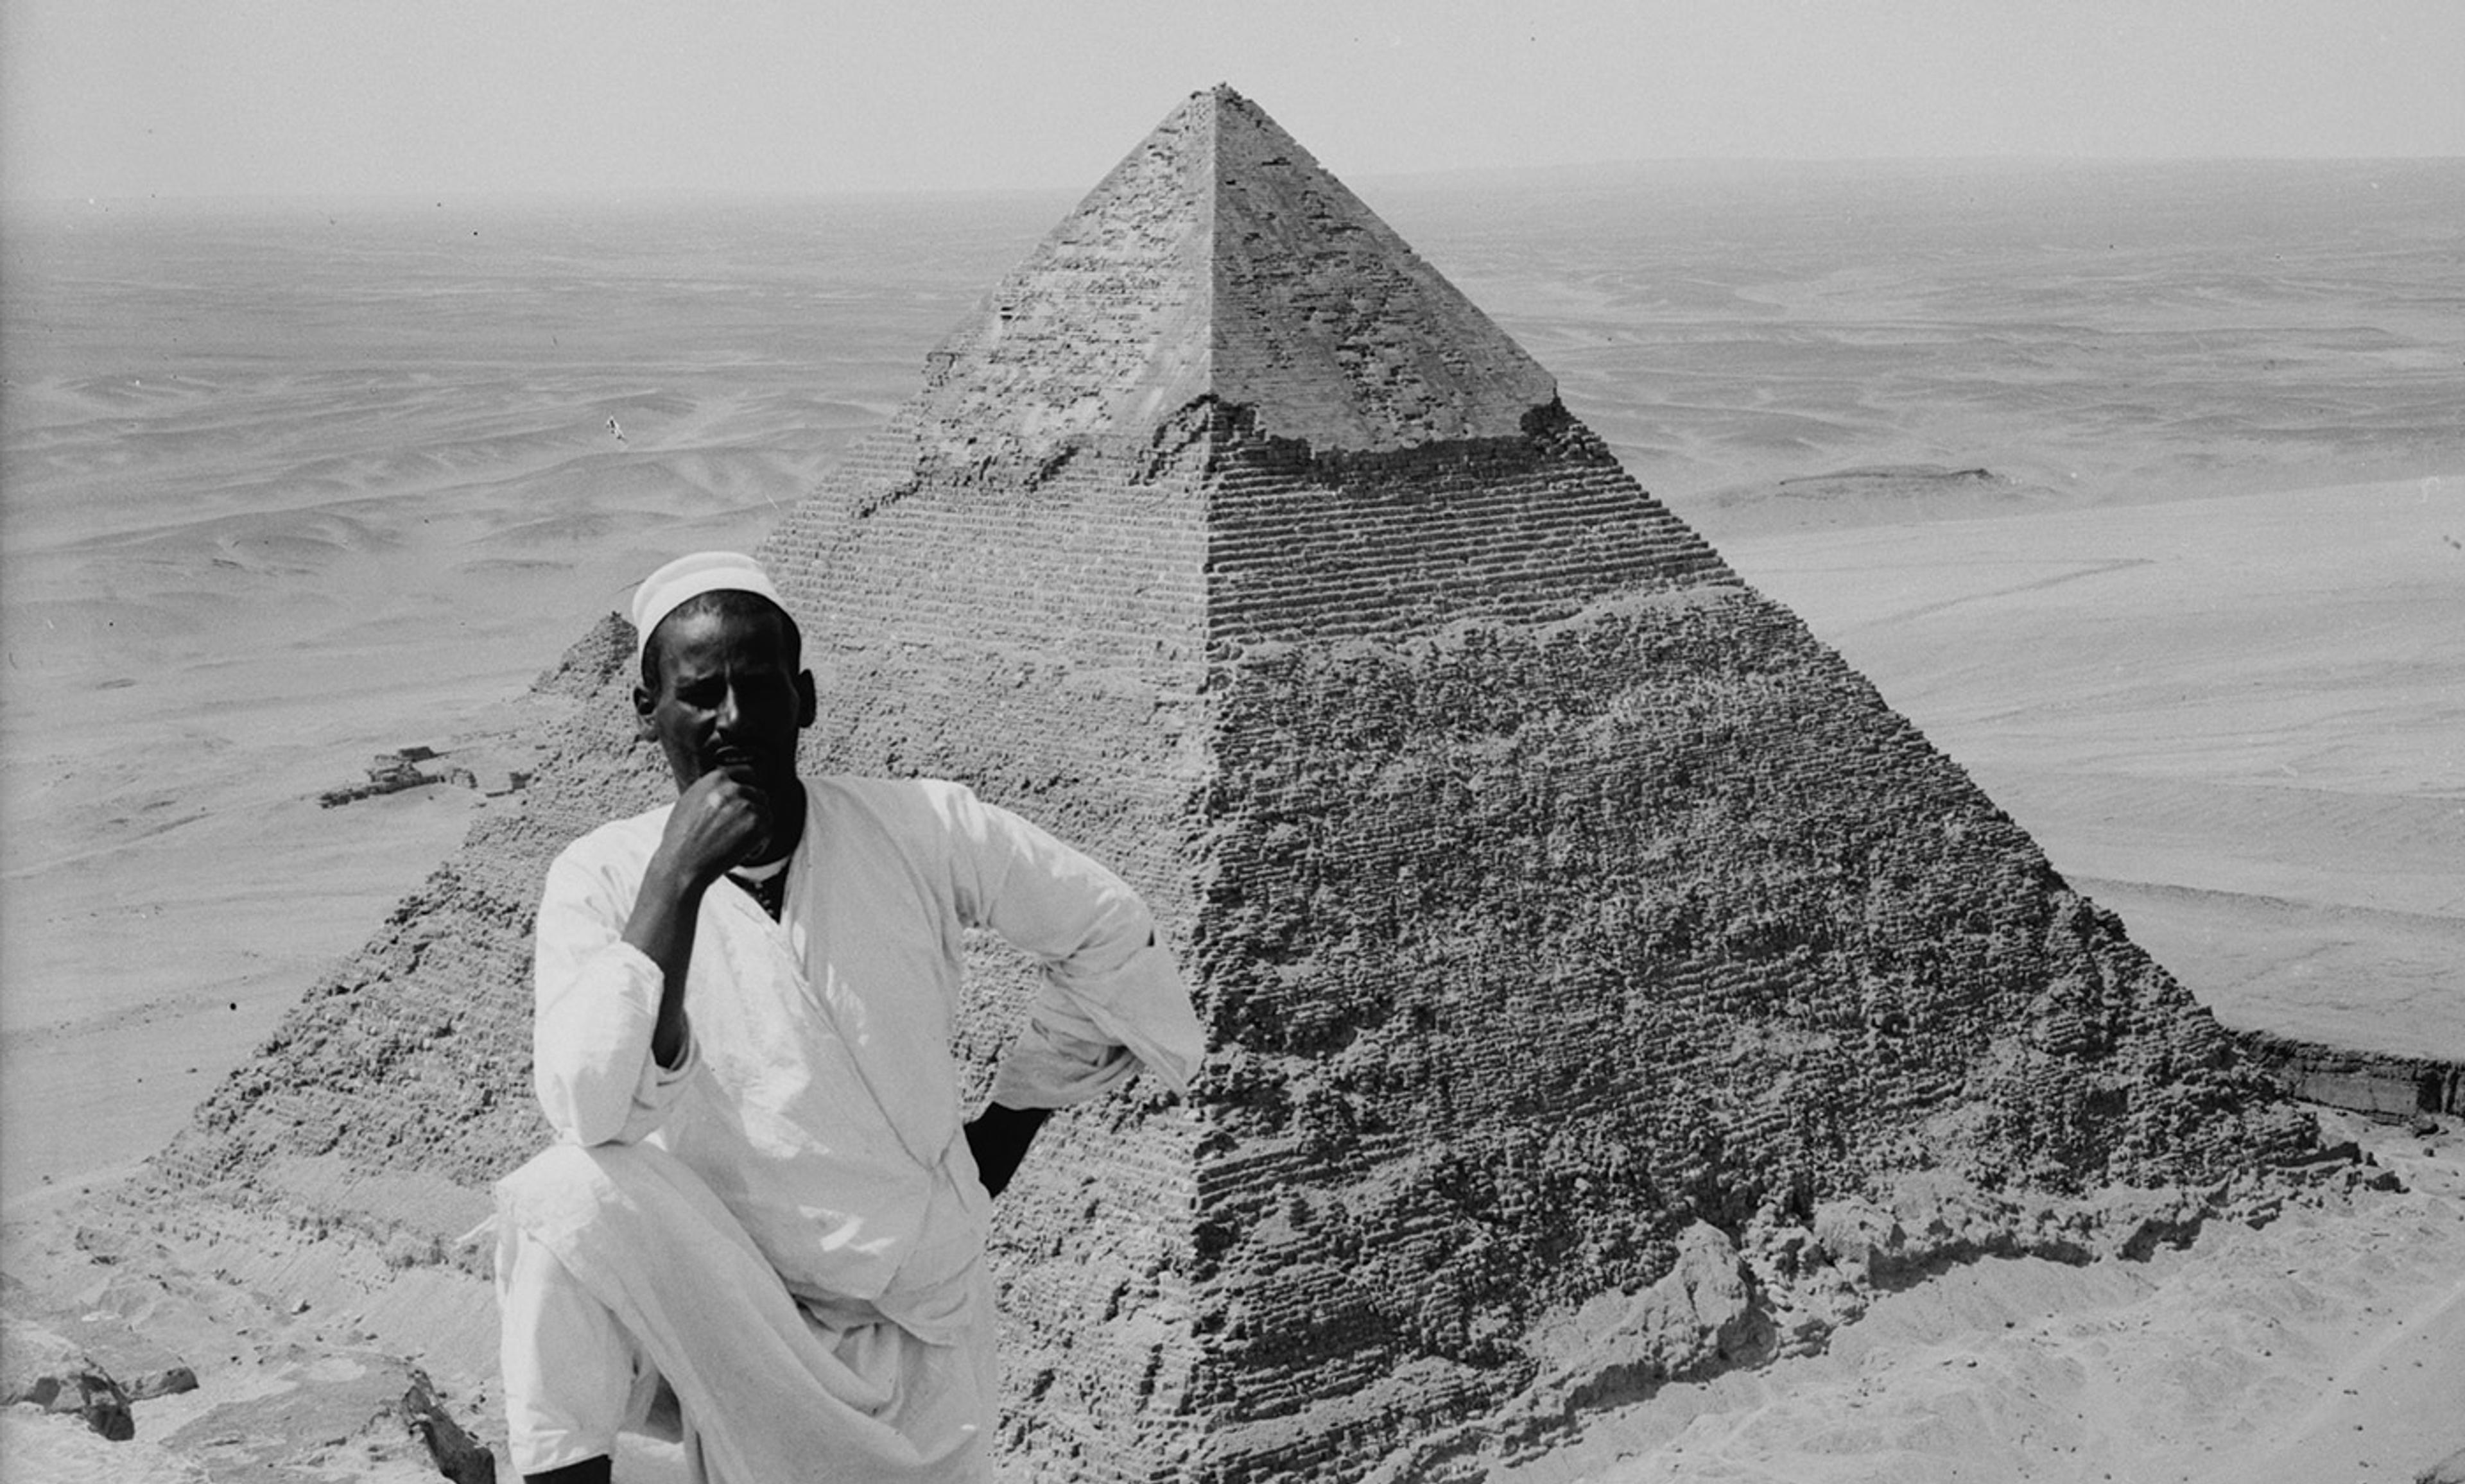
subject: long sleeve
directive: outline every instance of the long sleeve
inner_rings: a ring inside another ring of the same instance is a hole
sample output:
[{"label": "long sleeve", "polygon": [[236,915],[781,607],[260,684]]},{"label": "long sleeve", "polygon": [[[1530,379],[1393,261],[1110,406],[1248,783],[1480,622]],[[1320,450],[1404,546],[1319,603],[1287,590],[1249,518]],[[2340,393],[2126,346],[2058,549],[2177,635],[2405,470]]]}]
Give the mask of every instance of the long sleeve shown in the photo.
[{"label": "long sleeve", "polygon": [[593,860],[595,837],[585,837],[551,866],[538,919],[535,957],[534,1087],[543,1108],[561,1139],[585,1145],[635,1142],[659,1125],[695,1068],[697,1056],[690,1039],[677,1068],[661,1069],[650,1052],[663,980],[658,965],[621,938],[630,904],[604,859]]},{"label": "long sleeve", "polygon": [[1017,1108],[1055,1108],[1086,1100],[1126,1080],[1142,1064],[1174,1092],[1185,1093],[1204,1052],[1204,1036],[1173,957],[1160,942],[1151,916],[1135,893],[1114,874],[1028,822],[953,786],[944,804],[962,842],[957,885],[963,918],[994,932],[1039,962],[1044,979],[1019,1039],[997,1070],[992,1100]]}]

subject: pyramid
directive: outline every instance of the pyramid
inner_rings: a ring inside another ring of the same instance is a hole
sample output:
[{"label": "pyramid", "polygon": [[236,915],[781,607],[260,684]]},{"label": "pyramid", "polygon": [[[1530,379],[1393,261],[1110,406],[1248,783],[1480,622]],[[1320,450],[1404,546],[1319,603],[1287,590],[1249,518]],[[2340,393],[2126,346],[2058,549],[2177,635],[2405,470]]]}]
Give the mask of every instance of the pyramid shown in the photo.
[{"label": "pyramid", "polygon": [[[2212,1207],[2234,1178],[2313,1137],[2187,996],[1864,680],[1637,485],[1558,400],[1551,378],[1252,103],[1218,87],[1177,107],[926,360],[924,387],[761,550],[800,618],[825,703],[805,761],[814,770],[957,777],[1084,846],[1141,888],[1182,955],[1214,1049],[1189,1101],[1134,1090],[1054,1120],[998,1211],[994,1255],[1007,1328],[1006,1444],[1017,1477],[1231,1480],[1444,1477],[1449,1461],[1666,1381],[1818,1343],[1867,1286],[1965,1254],[2096,1250],[2102,1213],[2135,1211],[2125,1248]],[[210,1101],[155,1178],[379,1240],[447,1227],[544,1137],[527,1096],[526,934],[540,873],[565,838],[664,795],[655,754],[632,742],[621,622],[580,643],[544,688],[571,699],[524,809],[495,818]],[[981,1089],[1033,974],[989,941],[975,945],[962,1047]]]}]

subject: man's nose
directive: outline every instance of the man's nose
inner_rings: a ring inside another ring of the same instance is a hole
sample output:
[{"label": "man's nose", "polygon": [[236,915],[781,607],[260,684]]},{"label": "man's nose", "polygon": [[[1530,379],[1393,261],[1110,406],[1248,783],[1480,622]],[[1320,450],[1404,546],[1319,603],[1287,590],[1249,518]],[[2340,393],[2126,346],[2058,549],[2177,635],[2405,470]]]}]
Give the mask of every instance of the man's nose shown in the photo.
[{"label": "man's nose", "polygon": [[733,685],[729,685],[722,692],[715,709],[715,727],[722,733],[733,733],[741,722],[743,712],[738,694]]}]

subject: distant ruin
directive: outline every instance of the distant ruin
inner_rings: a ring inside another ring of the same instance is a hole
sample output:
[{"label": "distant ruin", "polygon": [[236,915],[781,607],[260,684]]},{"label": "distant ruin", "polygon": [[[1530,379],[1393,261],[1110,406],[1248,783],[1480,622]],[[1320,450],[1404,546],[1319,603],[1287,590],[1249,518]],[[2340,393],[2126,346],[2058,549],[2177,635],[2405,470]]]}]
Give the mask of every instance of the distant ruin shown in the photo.
[{"label": "distant ruin", "polygon": [[493,759],[483,758],[472,764],[449,761],[434,748],[416,744],[375,755],[366,767],[365,782],[322,790],[317,797],[322,808],[333,808],[373,797],[440,784],[471,789],[490,798],[503,797],[526,787],[530,780],[529,770],[510,767]]},{"label": "distant ruin", "polygon": [[[1977,1252],[2145,1251],[2230,1201],[2253,1166],[2303,1154],[2314,1137],[2197,1005],[1865,681],[1642,490],[1558,400],[1552,379],[1247,100],[1223,87],[1192,96],[1119,166],[926,363],[925,385],[762,550],[801,617],[825,700],[807,762],[816,769],[961,777],[1109,860],[1147,896],[1188,966],[1214,1050],[1189,1104],[1142,1089],[1055,1121],[1001,1207],[995,1255],[1007,1322],[1006,1444],[1021,1477],[1220,1481],[1428,1477],[1667,1380],[1816,1345],[1874,1287]],[[528,924],[544,863],[574,833],[670,791],[656,754],[633,740],[624,625],[611,617],[542,686],[574,701],[519,807],[481,814],[467,845],[205,1105],[153,1179],[327,1235],[435,1242],[485,1211],[484,1186],[545,1137],[527,1092]],[[981,1075],[1008,1033],[1028,969],[984,948],[963,1051]]]}]

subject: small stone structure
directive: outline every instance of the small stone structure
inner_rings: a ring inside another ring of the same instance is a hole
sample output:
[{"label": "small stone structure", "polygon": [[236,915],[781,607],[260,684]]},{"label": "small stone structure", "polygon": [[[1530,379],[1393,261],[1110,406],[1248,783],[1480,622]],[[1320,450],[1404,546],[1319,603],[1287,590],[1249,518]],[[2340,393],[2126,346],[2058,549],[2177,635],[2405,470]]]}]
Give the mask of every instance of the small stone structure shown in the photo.
[{"label": "small stone structure", "polygon": [[433,748],[417,744],[374,756],[366,769],[366,782],[324,790],[319,794],[320,807],[332,808],[377,796],[440,784],[473,789],[490,798],[501,797],[525,788],[531,776],[527,770],[510,767],[499,761],[484,759],[476,766],[449,762]]},{"label": "small stone structure", "polygon": [[[1140,1090],[1055,1120],[1001,1207],[996,1241],[1010,1359],[1005,1443],[1018,1477],[1232,1481],[1434,1476],[1486,1437],[1543,1436],[1584,1405],[1819,1340],[1854,1304],[1826,1298],[1949,1254],[2141,1249],[2191,1228],[2251,1165],[2305,1150],[2314,1137],[2188,996],[1867,683],[1636,484],[1557,399],[1552,379],[1254,105],[1223,87],[1193,96],[1123,161],[926,363],[925,386],[763,549],[802,620],[826,703],[807,761],[821,769],[956,776],[1087,846],[1144,892],[1188,964],[1214,1050],[1189,1103]],[[624,625],[611,618],[541,685],[578,703],[518,808],[481,815],[467,846],[304,1004],[154,1167],[158,1183],[379,1242],[470,1215],[469,1202],[353,1196],[420,1180],[476,1193],[544,1136],[527,1096],[527,927],[545,860],[581,829],[669,793],[656,753],[633,740]],[[1030,966],[980,947],[963,1049],[980,1077],[1010,1029]]]}]

